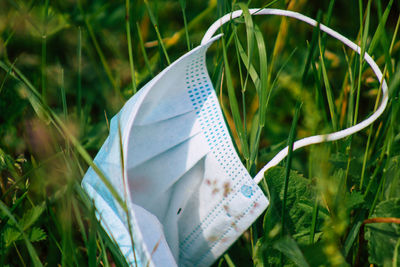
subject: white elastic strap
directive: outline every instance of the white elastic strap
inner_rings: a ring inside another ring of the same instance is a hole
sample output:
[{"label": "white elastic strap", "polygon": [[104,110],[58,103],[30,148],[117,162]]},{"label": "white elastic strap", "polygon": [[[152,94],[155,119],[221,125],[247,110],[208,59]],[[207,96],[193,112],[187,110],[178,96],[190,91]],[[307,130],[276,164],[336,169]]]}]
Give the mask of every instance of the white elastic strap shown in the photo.
[{"label": "white elastic strap", "polygon": [[[381,84],[382,94],[382,99],[379,107],[372,115],[363,121],[349,128],[329,134],[317,135],[301,139],[293,143],[293,150],[313,144],[337,140],[353,134],[363,129],[375,121],[385,110],[388,100],[388,87],[380,69],[370,55],[365,52],[364,57],[365,61],[369,64]],[[253,15],[276,15],[295,18],[316,27],[318,25],[317,21],[310,18],[299,13],[285,10],[275,9],[250,9],[249,12]],[[205,34],[200,44],[205,44],[223,24],[242,15],[242,10],[238,10],[225,15],[217,21],[212,24]],[[319,24],[320,30],[339,40],[346,45],[361,55],[361,48],[357,45],[342,35],[322,24]],[[288,152],[288,146],[282,150],[266,165],[262,168],[254,178],[255,182],[259,183],[264,176],[265,171],[274,166],[275,166],[287,156]]]}]

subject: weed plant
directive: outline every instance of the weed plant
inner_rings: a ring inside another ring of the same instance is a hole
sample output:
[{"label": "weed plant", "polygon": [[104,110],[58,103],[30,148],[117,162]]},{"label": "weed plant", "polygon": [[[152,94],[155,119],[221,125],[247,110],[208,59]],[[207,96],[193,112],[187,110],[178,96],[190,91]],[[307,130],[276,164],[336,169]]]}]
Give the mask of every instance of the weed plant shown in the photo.
[{"label": "weed plant", "polygon": [[400,266],[400,124],[396,118],[399,114],[400,44],[398,33],[400,21],[400,2],[393,0],[300,0],[244,1],[212,0],[208,1],[124,0],[113,1],[99,0],[52,1],[46,0],[0,0],[0,266],[127,266],[124,258],[96,220],[95,209],[79,185],[88,166],[92,165],[104,180],[92,160],[107,136],[109,120],[136,91],[177,58],[198,45],[209,25],[221,16],[233,10],[243,9],[244,16],[222,27],[223,38],[208,50],[208,68],[233,139],[247,169],[252,176],[285,146],[300,138],[347,128],[373,113],[380,99],[380,83],[360,56],[337,41],[301,22],[274,16],[250,17],[247,8],[266,7],[286,9],[301,12],[338,31],[357,43],[377,61],[389,85],[390,100],[387,109],[380,119],[363,131],[339,141],[309,147],[290,153],[288,158],[278,166],[268,171],[260,185],[271,201],[268,209],[238,241],[213,265],[218,266],[381,266]]}]

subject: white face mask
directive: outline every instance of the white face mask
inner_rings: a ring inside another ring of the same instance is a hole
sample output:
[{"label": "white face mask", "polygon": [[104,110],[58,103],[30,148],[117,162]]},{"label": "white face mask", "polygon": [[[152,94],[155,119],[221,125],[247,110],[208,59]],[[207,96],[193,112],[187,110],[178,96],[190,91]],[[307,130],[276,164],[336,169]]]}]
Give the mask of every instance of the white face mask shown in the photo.
[{"label": "white face mask", "polygon": [[[278,164],[287,154],[288,148],[284,149],[253,178],[249,175],[236,152],[223,117],[220,106],[206,68],[205,56],[207,48],[221,36],[211,38],[218,28],[228,21],[241,15],[241,10],[226,15],[212,25],[205,35],[200,45],[177,60],[148,83],[124,105],[122,109],[111,121],[110,134],[94,160],[120,195],[127,203],[130,213],[130,223],[135,249],[133,250],[129,232],[128,223],[125,213],[92,168],[88,170],[82,182],[83,186],[93,200],[102,224],[107,232],[118,245],[129,263],[135,266],[134,258],[139,266],[209,266],[228,249],[231,244],[247,229],[268,206],[268,200],[257,185],[267,169]],[[382,102],[376,112],[364,121],[352,127],[332,134],[315,136],[302,139],[294,143],[294,150],[307,145],[340,139],[363,129],[379,117],[384,110],[388,100],[387,86],[378,67],[369,55],[365,53],[365,58],[382,84]],[[252,15],[267,15],[271,14],[292,17],[316,26],[317,22],[298,13],[274,9],[250,9]],[[361,49],[346,38],[321,24],[319,28],[359,53]],[[117,127],[121,129],[124,171],[121,166],[119,131]],[[127,192],[125,200],[123,192]]]}]

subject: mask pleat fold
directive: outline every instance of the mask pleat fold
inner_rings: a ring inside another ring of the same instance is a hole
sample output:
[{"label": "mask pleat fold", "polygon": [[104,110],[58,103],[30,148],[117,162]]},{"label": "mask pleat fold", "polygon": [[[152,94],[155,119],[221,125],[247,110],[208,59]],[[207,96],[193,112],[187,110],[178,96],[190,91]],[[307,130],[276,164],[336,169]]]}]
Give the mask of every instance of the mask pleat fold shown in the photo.
[{"label": "mask pleat fold", "polygon": [[129,183],[129,187],[132,199],[133,202],[147,208],[152,201],[149,192],[156,196],[165,192],[180,178],[189,170],[209,152],[208,146],[202,135],[198,134],[178,145],[160,154],[133,168],[128,168],[127,176]]},{"label": "mask pleat fold", "polygon": [[201,131],[195,112],[193,111],[159,122],[145,125],[134,125],[132,130],[128,148],[127,163],[130,168],[133,168],[154,157],[180,144],[196,135]]},{"label": "mask pleat fold", "polygon": [[188,100],[185,77],[186,76],[180,74],[185,72],[184,68],[186,64],[183,61],[182,64],[178,64],[171,67],[164,75],[160,76],[156,83],[153,84],[153,86],[142,103],[141,102],[140,110],[135,119],[135,125],[143,125],[158,122],[184,114],[193,110],[192,104]]}]

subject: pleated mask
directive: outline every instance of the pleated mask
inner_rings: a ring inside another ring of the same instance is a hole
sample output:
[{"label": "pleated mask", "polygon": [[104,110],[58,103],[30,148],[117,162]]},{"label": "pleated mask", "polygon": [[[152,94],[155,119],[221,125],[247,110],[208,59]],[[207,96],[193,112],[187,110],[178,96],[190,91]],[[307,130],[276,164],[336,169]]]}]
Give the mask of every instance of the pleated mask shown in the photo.
[{"label": "pleated mask", "polygon": [[[93,161],[126,204],[129,213],[126,213],[94,170],[89,168],[81,184],[95,204],[97,216],[105,230],[118,246],[129,264],[134,266],[209,266],[228,249],[268,206],[268,200],[257,184],[267,169],[278,164],[288,153],[287,147],[277,154],[255,177],[251,177],[236,152],[206,67],[206,52],[208,47],[219,39],[220,35],[212,37],[221,25],[242,15],[242,11],[236,11],[222,17],[209,28],[200,45],[178,59],[140,89],[111,120],[109,136]],[[387,85],[377,65],[366,52],[364,58],[376,75],[382,86],[382,101],[376,112],[355,126],[331,134],[312,136],[294,142],[294,150],[307,145],[336,140],[357,132],[370,124],[382,114],[388,101]],[[319,24],[314,20],[295,12],[275,9],[249,9],[252,15],[277,15],[291,17],[305,22],[315,27]],[[321,24],[319,28],[360,54],[361,48],[338,33]]]}]

